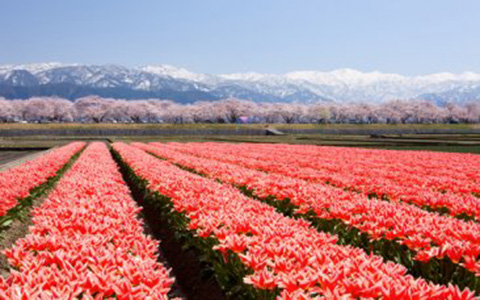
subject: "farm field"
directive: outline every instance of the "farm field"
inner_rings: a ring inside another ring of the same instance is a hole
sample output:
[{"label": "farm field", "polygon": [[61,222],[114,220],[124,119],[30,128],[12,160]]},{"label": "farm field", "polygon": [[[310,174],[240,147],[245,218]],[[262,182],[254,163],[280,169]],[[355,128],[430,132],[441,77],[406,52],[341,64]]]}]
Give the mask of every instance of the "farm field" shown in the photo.
[{"label": "farm field", "polygon": [[[76,140],[114,142],[120,141],[129,142],[217,142],[240,143],[278,143],[287,144],[322,145],[387,149],[416,150],[423,150],[451,152],[480,153],[480,127],[476,124],[399,124],[395,125],[383,124],[206,124],[80,124],[76,123],[58,124],[6,124],[0,124],[0,154],[9,151],[38,151],[64,145]],[[276,129],[287,134],[284,135],[265,135],[267,129]]]},{"label": "farm field", "polygon": [[[442,151],[387,150],[323,144],[284,143],[293,136],[269,137],[224,136],[231,142],[215,140],[210,136],[191,141],[175,136],[157,142],[158,137],[89,137],[79,142],[72,138],[22,137],[3,139],[5,149],[23,140],[22,147],[35,149],[55,147],[31,160],[0,171],[0,299],[353,299],[479,299],[480,294],[480,156],[474,153],[449,153]],[[434,147],[460,147],[476,149],[477,136],[446,136],[425,138]],[[355,142],[367,137],[322,136],[323,140]],[[261,141],[268,138],[277,139],[275,144]],[[416,136],[404,136],[402,140],[416,139]],[[395,140],[396,136],[380,138]],[[415,146],[395,146],[402,149]]]},{"label": "farm field", "polygon": [[128,135],[72,135],[68,136],[50,135],[37,135],[0,137],[0,155],[7,152],[24,151],[37,151],[46,150],[53,147],[65,145],[75,140],[113,142],[179,142],[214,142],[237,143],[262,143],[285,144],[314,145],[357,147],[378,149],[423,150],[445,152],[480,153],[480,134],[405,134],[375,136],[363,134],[358,135],[324,134],[289,134],[281,136],[255,135],[217,134],[185,134],[159,135],[138,135],[134,136]]}]

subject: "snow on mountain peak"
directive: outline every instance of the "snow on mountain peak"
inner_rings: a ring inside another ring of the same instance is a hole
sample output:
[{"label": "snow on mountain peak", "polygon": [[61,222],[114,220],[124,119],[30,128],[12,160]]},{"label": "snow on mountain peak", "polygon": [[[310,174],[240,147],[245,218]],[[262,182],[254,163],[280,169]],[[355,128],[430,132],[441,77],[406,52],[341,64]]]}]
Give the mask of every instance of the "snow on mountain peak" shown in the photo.
[{"label": "snow on mountain peak", "polygon": [[202,74],[193,73],[184,68],[181,68],[165,64],[159,65],[148,65],[139,67],[138,70],[149,73],[161,76],[168,76],[177,79],[181,79],[193,81],[203,81],[206,76]]},{"label": "snow on mountain peak", "polygon": [[26,64],[12,65],[14,64],[0,66],[0,73],[7,73],[16,70],[25,70],[35,75],[41,72],[56,68],[62,67],[68,65],[57,62],[51,62],[47,63],[40,63]]},{"label": "snow on mountain peak", "polygon": [[254,72],[248,72],[246,73],[237,73],[225,74],[219,75],[221,78],[229,80],[254,81],[258,81],[266,79],[266,78],[276,76],[274,75],[266,74]]},{"label": "snow on mountain peak", "polygon": [[451,81],[480,81],[480,74],[471,72],[466,72],[459,74],[450,73],[446,72],[441,72],[443,73],[437,73],[426,75],[413,77],[416,79],[431,82],[438,82],[436,83]]},{"label": "snow on mountain peak", "polygon": [[305,81],[315,84],[324,85],[365,85],[372,84],[383,81],[403,81],[406,77],[396,74],[382,73],[377,71],[369,72],[363,72],[353,69],[338,69],[327,72],[315,71],[298,71],[285,74],[286,77],[294,80]]}]

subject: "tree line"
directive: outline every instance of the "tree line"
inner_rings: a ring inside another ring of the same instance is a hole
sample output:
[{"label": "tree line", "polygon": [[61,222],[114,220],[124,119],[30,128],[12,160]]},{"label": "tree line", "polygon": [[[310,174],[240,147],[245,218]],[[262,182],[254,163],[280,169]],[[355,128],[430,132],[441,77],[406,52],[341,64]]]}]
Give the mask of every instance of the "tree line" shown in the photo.
[{"label": "tree line", "polygon": [[137,100],[130,100],[103,98],[96,96],[87,96],[74,101],[53,97],[41,97],[24,100],[7,100],[0,97],[0,122],[60,123],[65,122],[106,123],[171,123],[176,124],[191,123],[333,123],[372,124],[372,123],[397,124],[421,123],[425,124],[442,123],[480,123],[480,101],[474,101],[460,105],[453,103],[440,106],[426,100],[394,100],[382,103],[340,103],[326,102],[310,104],[282,103],[258,103],[250,101],[237,99],[229,99],[214,101],[200,101],[190,104],[181,104],[168,100],[155,99]]}]

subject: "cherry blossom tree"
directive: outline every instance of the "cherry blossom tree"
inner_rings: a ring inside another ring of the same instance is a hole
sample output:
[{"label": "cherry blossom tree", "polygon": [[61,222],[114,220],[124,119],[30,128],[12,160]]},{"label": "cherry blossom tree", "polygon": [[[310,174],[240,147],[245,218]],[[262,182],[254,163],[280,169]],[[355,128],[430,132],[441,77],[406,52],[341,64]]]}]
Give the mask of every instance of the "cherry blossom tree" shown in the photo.
[{"label": "cherry blossom tree", "polygon": [[480,123],[480,101],[474,101],[462,104],[449,103],[444,106],[439,106],[432,102],[421,100],[394,100],[377,104],[353,102],[349,103],[336,103],[332,102],[307,104],[287,103],[258,103],[250,101],[237,99],[229,99],[213,101],[201,101],[189,104],[180,104],[169,100],[155,99],[133,100],[102,98],[97,96],[89,96],[78,99],[74,102],[64,99],[52,97],[37,97],[26,100],[8,100],[0,97],[0,122],[88,122],[97,123],[102,122],[125,123],[154,123],[163,122],[176,124],[189,123],[236,123],[246,119],[250,122],[259,123],[354,123],[358,124],[379,123],[395,124],[402,123]]},{"label": "cherry blossom tree", "polygon": [[46,122],[53,121],[54,117],[54,111],[55,109],[53,101],[49,101],[48,99],[42,98],[33,98],[26,100],[25,107],[25,112],[24,116],[26,121],[33,122]]},{"label": "cherry blossom tree", "polygon": [[13,117],[13,113],[14,107],[13,109],[12,101],[7,100],[3,98],[0,98],[0,122],[2,122],[2,123],[11,121]]},{"label": "cherry blossom tree", "polygon": [[468,123],[480,123],[480,105],[479,101],[474,101],[476,102],[470,102],[465,105],[466,113],[467,114],[466,118]]},{"label": "cherry blossom tree", "polygon": [[49,101],[53,107],[52,110],[53,110],[52,115],[52,120],[56,122],[72,122],[74,119],[75,114],[74,105],[71,101],[64,99],[59,98],[55,98],[53,99],[48,99],[45,101]]},{"label": "cherry blossom tree", "polygon": [[91,122],[98,123],[105,121],[105,118],[115,105],[115,99],[107,99],[96,96],[89,96],[77,99],[74,104],[77,119],[81,121]]}]

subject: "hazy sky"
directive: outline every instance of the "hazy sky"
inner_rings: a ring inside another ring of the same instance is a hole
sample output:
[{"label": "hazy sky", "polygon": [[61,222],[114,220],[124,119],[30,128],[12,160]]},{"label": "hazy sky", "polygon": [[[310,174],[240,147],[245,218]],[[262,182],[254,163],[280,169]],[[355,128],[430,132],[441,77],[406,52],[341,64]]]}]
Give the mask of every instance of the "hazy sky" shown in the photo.
[{"label": "hazy sky", "polygon": [[41,62],[52,61],[95,64],[115,63],[130,66],[165,63],[207,73],[226,73],[251,71],[277,73],[306,69],[325,70],[340,68],[353,68],[365,71],[377,70],[411,75],[446,71],[451,72],[480,71],[480,1],[445,0],[324,0],[172,0],[168,1],[150,0],[125,1],[119,0],[42,0],[0,0],[0,64]]}]

